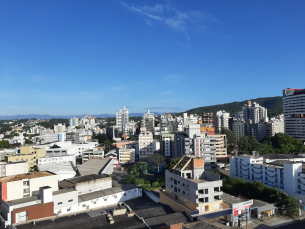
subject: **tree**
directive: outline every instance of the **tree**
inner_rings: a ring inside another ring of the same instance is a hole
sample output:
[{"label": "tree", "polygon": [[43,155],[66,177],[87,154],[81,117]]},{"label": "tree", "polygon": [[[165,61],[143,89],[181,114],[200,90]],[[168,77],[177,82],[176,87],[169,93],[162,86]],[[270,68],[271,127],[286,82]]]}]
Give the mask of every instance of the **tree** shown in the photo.
[{"label": "tree", "polygon": [[222,127],[221,130],[221,134],[226,134],[227,140],[227,149],[229,154],[231,154],[236,147],[236,140],[233,132],[230,130],[226,128]]},{"label": "tree", "polygon": [[275,152],[271,145],[266,144],[258,143],[255,149],[257,151],[262,155],[266,154],[273,153]]},{"label": "tree", "polygon": [[157,166],[158,170],[159,173],[160,166],[164,164],[165,162],[165,158],[162,154],[158,153],[154,152],[156,153],[154,153],[148,157],[148,162],[156,166]]},{"label": "tree", "polygon": [[97,138],[99,143],[100,144],[104,143],[107,139],[109,142],[109,139],[107,135],[105,134],[98,134]]},{"label": "tree", "polygon": [[33,144],[33,142],[28,139],[25,139],[25,144]]},{"label": "tree", "polygon": [[173,168],[181,159],[181,157],[177,158],[174,158],[170,160],[170,163],[167,167],[167,169],[173,169]]},{"label": "tree", "polygon": [[128,170],[128,177],[133,178],[137,178],[146,171],[147,171],[147,163],[143,162],[137,162],[135,163],[134,163],[132,167]]},{"label": "tree", "polygon": [[33,165],[35,166],[30,167],[30,172],[39,172],[39,170],[37,166],[38,165]]},{"label": "tree", "polygon": [[0,141],[0,148],[10,148],[10,146],[9,141],[5,140],[1,140],[3,141]]},{"label": "tree", "polygon": [[250,136],[244,136],[239,140],[238,144],[238,148],[240,152],[247,154],[251,154],[252,151],[256,151],[256,147],[260,144],[259,143],[256,138],[252,135],[248,135]]}]

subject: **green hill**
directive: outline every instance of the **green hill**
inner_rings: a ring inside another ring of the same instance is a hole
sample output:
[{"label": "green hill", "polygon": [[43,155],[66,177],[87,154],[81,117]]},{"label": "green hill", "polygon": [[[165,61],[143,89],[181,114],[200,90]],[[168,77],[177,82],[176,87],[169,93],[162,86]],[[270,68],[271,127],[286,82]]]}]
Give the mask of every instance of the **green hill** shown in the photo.
[{"label": "green hill", "polygon": [[[248,100],[244,100],[246,101],[234,102],[228,103],[202,107],[194,108],[185,112],[189,113],[187,114],[200,114],[204,112],[214,112],[214,115],[217,111],[222,110],[224,110],[232,115],[239,111],[241,111],[244,104],[247,104]],[[263,98],[251,99],[252,103],[255,102],[264,107],[268,109],[268,117],[272,117],[282,113],[283,112],[283,108],[282,97],[280,96],[276,96],[274,97],[267,97]]]}]

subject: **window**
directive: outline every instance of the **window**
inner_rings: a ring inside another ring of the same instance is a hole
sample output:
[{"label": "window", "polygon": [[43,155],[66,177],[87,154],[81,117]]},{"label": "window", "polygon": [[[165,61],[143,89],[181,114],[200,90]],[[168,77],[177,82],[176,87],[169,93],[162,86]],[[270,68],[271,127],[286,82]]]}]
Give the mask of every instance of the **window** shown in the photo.
[{"label": "window", "polygon": [[63,202],[58,202],[58,205],[61,205],[62,203]]},{"label": "window", "polygon": [[69,208],[68,207],[67,212],[71,211],[71,208]]},{"label": "window", "polygon": [[70,199],[69,201],[68,199],[68,202],[72,202],[73,200],[74,199]]},{"label": "window", "polygon": [[209,202],[209,200],[207,196],[205,199],[205,203]]},{"label": "window", "polygon": [[205,189],[205,194],[208,194],[208,189]]},{"label": "window", "polygon": [[83,204],[82,207],[86,207],[86,204]]},{"label": "window", "polygon": [[124,197],[125,196],[128,194],[124,193]]}]

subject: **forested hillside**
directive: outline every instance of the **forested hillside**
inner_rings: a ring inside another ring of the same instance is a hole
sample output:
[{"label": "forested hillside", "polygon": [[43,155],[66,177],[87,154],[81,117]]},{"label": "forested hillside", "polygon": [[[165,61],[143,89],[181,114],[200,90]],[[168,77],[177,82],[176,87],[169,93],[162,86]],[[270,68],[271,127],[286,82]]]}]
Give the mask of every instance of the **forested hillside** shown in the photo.
[{"label": "forested hillside", "polygon": [[[248,100],[243,101],[227,103],[225,104],[221,104],[209,106],[200,107],[192,109],[188,111],[185,111],[189,114],[199,114],[203,112],[214,112],[214,113],[220,110],[225,110],[225,111],[230,113],[230,115],[234,114],[237,112],[242,110],[242,106],[248,102]],[[281,96],[277,96],[275,97],[267,97],[263,98],[251,99],[252,103],[255,102],[264,107],[268,109],[268,117],[276,116],[277,115],[282,113],[283,111],[282,97]]]}]

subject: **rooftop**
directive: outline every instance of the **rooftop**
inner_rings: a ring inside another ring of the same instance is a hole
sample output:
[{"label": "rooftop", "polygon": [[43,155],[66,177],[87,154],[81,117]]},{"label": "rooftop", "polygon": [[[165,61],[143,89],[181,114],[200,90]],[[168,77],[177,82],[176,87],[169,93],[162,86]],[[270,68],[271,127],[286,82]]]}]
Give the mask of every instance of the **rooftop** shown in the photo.
[{"label": "rooftop", "polygon": [[83,177],[85,175],[96,174],[100,174],[104,168],[112,159],[110,158],[105,158],[101,159],[90,159],[84,163],[79,166],[78,165],[78,169],[80,173]]},{"label": "rooftop", "polygon": [[78,201],[79,203],[94,199],[110,195],[122,192],[123,191],[127,191],[138,187],[132,184],[125,184],[127,185],[123,185],[120,187],[115,187],[98,191],[81,195],[78,196]]},{"label": "rooftop", "polygon": [[36,196],[32,196],[30,197],[26,197],[22,198],[9,201],[6,201],[6,204],[9,206],[13,206],[26,203],[34,201],[38,201],[38,198]]},{"label": "rooftop", "polygon": [[108,177],[107,175],[103,175],[91,174],[92,175],[87,175],[64,180],[59,182],[58,184],[60,189],[69,188],[74,188],[75,186],[75,184],[79,183],[86,182],[94,180],[106,178]]},{"label": "rooftop", "polygon": [[31,172],[29,173],[21,174],[10,176],[0,178],[0,182],[5,183],[10,182],[17,181],[25,179],[31,179],[43,177],[50,176],[54,175],[54,174],[47,172]]},{"label": "rooftop", "polygon": [[72,192],[76,191],[77,190],[70,188],[72,189],[63,189],[56,191],[53,192],[53,196],[58,195],[65,193]]},{"label": "rooftop", "polygon": [[239,198],[223,192],[223,195],[220,197],[224,200],[222,201],[228,204],[234,204],[238,203],[245,202],[245,200]]}]

